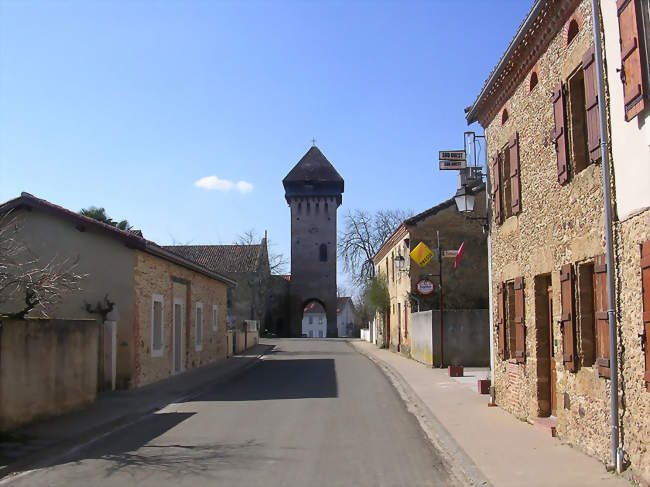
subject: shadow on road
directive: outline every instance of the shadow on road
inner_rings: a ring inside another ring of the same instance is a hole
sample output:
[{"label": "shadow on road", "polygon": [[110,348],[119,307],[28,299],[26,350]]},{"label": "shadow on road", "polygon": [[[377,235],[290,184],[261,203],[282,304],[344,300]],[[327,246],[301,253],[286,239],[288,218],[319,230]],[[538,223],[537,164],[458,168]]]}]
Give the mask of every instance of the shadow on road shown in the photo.
[{"label": "shadow on road", "polygon": [[263,360],[262,363],[243,376],[226,384],[219,385],[201,396],[201,401],[250,401],[284,399],[319,398],[333,398],[338,397],[338,392],[334,361],[333,359],[282,359],[278,360]]}]

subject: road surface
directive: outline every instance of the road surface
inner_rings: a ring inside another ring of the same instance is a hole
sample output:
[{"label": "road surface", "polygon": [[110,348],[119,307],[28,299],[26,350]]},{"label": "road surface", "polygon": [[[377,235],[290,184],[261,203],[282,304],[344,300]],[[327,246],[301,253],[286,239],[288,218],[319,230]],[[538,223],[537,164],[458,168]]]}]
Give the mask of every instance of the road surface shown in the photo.
[{"label": "road surface", "polygon": [[56,486],[211,486],[273,487],[278,486],[439,486],[454,485],[442,461],[383,373],[369,360],[358,353],[344,340],[310,339],[268,340],[275,348],[258,365],[228,382],[208,387],[192,400],[173,404],[72,453],[48,466],[0,483],[11,487]]}]

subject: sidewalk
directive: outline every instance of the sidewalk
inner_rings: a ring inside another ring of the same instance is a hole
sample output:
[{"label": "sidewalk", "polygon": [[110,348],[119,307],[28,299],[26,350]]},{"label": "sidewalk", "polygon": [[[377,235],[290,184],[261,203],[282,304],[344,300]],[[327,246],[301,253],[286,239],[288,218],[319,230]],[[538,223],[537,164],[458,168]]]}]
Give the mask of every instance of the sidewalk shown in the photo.
[{"label": "sidewalk", "polygon": [[106,393],[99,395],[97,401],[89,408],[28,425],[11,433],[10,438],[0,438],[0,478],[14,472],[25,470],[41,460],[69,449],[81,444],[170,404],[202,392],[201,388],[211,384],[224,382],[258,363],[260,356],[269,351],[273,346],[260,344],[242,353],[206,366],[186,372],[138,389]]},{"label": "sidewalk", "polygon": [[606,472],[604,464],[546,434],[527,423],[521,421],[498,407],[487,407],[488,397],[473,391],[466,384],[449,378],[446,369],[434,369],[386,350],[380,349],[368,342],[352,341],[352,345],[360,352],[397,377],[406,383],[405,389],[415,394],[434,419],[431,423],[444,443],[443,448],[462,464],[464,459],[469,460],[464,471],[479,486],[483,478],[496,487],[515,486],[555,487],[560,486],[589,486],[593,485],[630,487],[631,483],[619,476]]}]

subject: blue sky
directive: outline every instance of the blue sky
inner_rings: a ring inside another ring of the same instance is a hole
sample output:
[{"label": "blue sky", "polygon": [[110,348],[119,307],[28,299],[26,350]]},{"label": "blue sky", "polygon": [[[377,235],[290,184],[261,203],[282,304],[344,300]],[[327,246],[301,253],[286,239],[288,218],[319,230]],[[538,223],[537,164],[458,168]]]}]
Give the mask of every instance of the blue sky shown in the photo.
[{"label": "blue sky", "polygon": [[[26,191],[73,210],[92,205],[103,206],[114,219],[126,219],[157,243],[230,243],[246,229],[268,230],[277,250],[289,254],[289,213],[280,181],[311,145],[312,138],[345,179],[346,189],[338,218],[351,209],[410,208],[418,212],[454,195],[457,173],[437,170],[437,150],[461,148],[466,127],[463,108],[471,104],[530,7],[531,0],[476,1],[374,2],[59,1],[41,2],[0,0],[0,200],[6,201]],[[214,189],[197,188],[195,181],[214,176],[203,185]]]}]

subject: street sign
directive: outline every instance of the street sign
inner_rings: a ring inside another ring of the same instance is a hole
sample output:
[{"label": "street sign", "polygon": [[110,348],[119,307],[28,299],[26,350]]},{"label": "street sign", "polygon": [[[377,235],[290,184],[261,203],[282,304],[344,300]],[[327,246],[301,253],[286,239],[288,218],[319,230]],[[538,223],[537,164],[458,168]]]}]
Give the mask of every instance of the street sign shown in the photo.
[{"label": "street sign", "polygon": [[419,293],[419,294],[426,295],[432,294],[435,289],[435,286],[433,282],[427,279],[420,279],[416,284],[416,288]]},{"label": "street sign", "polygon": [[443,258],[456,258],[457,254],[458,254],[458,250],[445,250],[443,253]]},{"label": "street sign", "polygon": [[442,158],[439,162],[439,170],[458,170],[467,168],[465,160],[442,160]]},{"label": "street sign", "polygon": [[437,248],[435,252],[428,248],[424,242],[420,242],[410,253],[411,259],[416,262],[419,266],[424,267],[435,257],[437,261]]}]

